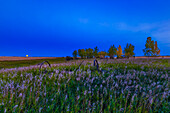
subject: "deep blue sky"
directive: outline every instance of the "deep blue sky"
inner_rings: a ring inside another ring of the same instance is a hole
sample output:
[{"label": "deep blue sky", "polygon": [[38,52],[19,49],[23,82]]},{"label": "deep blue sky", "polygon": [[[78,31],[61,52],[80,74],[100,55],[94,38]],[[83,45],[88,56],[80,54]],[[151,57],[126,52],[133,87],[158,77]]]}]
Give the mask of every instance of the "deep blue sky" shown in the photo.
[{"label": "deep blue sky", "polygon": [[170,55],[170,0],[76,0],[8,0],[0,0],[0,56],[24,56],[27,54],[30,56],[63,56],[72,55],[73,50],[98,46],[100,50],[108,50],[110,46],[114,44],[117,48],[120,44],[123,49],[126,45],[126,43],[132,43],[135,47],[135,53],[137,57],[143,55],[142,49],[144,48],[147,36],[151,36],[153,40],[158,41],[158,46],[161,50],[161,55]]}]

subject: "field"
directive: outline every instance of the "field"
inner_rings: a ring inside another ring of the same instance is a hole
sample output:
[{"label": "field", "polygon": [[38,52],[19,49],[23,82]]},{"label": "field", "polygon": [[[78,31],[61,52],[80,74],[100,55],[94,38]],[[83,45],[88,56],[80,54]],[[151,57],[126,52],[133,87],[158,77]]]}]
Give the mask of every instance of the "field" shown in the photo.
[{"label": "field", "polygon": [[39,66],[35,65],[35,66],[24,67],[9,69],[2,69],[0,72],[0,112],[50,112],[83,112],[121,112],[128,113],[159,112],[163,112],[170,113],[169,105],[170,106],[169,78],[170,72],[170,59],[134,59],[106,60],[102,60],[98,59],[99,68],[93,64],[94,59],[89,59],[82,62],[82,60],[72,61],[65,63],[56,64],[52,64],[52,68],[49,68],[47,64],[39,71]]},{"label": "field", "polygon": [[0,57],[0,69],[5,68],[14,68],[28,66],[32,65],[36,65],[44,61],[45,60],[47,60],[51,63],[60,63],[65,61],[65,58],[61,57]]},{"label": "field", "polygon": [[[36,65],[44,61],[45,60],[46,60],[53,64],[60,63],[61,63],[65,62],[65,58],[63,57],[0,57],[0,69],[5,68],[15,68],[29,66]],[[135,59],[147,59],[147,57],[142,56],[140,57],[135,57]],[[148,59],[162,59],[162,55],[161,57],[151,57]],[[170,56],[163,56],[164,59],[170,59]]]},{"label": "field", "polygon": [[4,56],[6,57],[1,56],[0,59],[0,61],[14,61],[27,60],[32,60],[45,59],[52,59],[61,58],[59,57],[8,57]]}]

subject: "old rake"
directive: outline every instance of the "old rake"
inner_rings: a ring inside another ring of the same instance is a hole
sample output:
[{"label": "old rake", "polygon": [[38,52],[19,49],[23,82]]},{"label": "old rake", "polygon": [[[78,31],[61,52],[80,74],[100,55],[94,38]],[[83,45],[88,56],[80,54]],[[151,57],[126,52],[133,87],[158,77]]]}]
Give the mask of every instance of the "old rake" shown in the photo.
[{"label": "old rake", "polygon": [[[51,65],[48,61],[44,61],[41,63],[37,65],[40,65],[39,70],[39,71],[41,74],[43,73],[47,74],[45,73],[51,74],[49,73],[54,73],[53,69],[52,69]],[[99,64],[97,59],[94,59],[93,64],[94,67],[96,67],[97,71],[101,73],[104,72],[109,72],[106,70],[101,69],[100,71],[99,66]],[[42,70],[42,68],[45,63],[47,63],[49,68],[51,69],[49,70],[45,69],[47,70]],[[78,72],[77,71],[83,63],[84,61],[84,59],[74,71],[74,72]]]},{"label": "old rake", "polygon": [[[39,71],[41,74],[43,73],[47,74],[46,73],[50,74],[49,73],[55,72],[53,71],[52,70],[51,64],[47,61],[43,61],[42,63],[38,64],[39,66],[40,64]],[[51,69],[49,70],[45,69],[47,70],[42,70],[42,68],[45,63],[47,63],[49,68]]]}]

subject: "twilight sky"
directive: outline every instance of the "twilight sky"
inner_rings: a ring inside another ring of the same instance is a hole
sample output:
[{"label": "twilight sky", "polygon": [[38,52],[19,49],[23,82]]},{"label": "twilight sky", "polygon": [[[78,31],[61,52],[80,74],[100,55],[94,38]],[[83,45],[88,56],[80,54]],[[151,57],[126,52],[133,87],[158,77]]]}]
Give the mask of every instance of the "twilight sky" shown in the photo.
[{"label": "twilight sky", "polygon": [[135,47],[135,55],[138,56],[144,55],[142,49],[144,49],[146,40],[149,35],[154,40],[158,41],[158,46],[161,51],[161,55],[170,55],[170,0],[0,0],[0,56],[24,56],[27,54],[30,56],[72,56],[72,51],[85,48],[93,48],[98,45],[100,51],[104,50],[108,51],[109,47],[114,44],[117,48],[120,44],[124,50],[126,43],[132,43]]}]

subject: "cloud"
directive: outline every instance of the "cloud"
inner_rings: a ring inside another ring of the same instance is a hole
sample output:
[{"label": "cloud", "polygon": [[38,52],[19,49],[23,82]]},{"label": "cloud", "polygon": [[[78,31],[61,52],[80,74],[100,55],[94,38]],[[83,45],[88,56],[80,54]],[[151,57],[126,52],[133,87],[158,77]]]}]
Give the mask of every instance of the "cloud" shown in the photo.
[{"label": "cloud", "polygon": [[105,22],[101,23],[98,24],[105,27],[107,27],[111,25]]},{"label": "cloud", "polygon": [[130,25],[125,23],[121,23],[113,24],[113,28],[114,27],[118,30],[124,31],[137,32],[141,32],[149,34],[156,39],[161,42],[166,44],[169,48],[170,46],[170,21],[163,21],[165,22],[151,23],[141,23],[137,25],[133,26],[135,25]]},{"label": "cloud", "polygon": [[125,23],[119,23],[115,25],[113,24],[118,30],[123,30],[135,32],[141,32],[139,31],[145,32],[150,31],[150,30],[155,28],[157,25],[155,24],[149,24],[145,23],[139,24],[135,26],[129,25]]},{"label": "cloud", "polygon": [[86,18],[79,18],[79,22],[82,23],[87,24],[89,20]]},{"label": "cloud", "polygon": [[161,42],[164,43],[169,47],[170,47],[170,21],[168,21],[158,24],[158,29],[151,32],[152,36],[154,37]]}]

